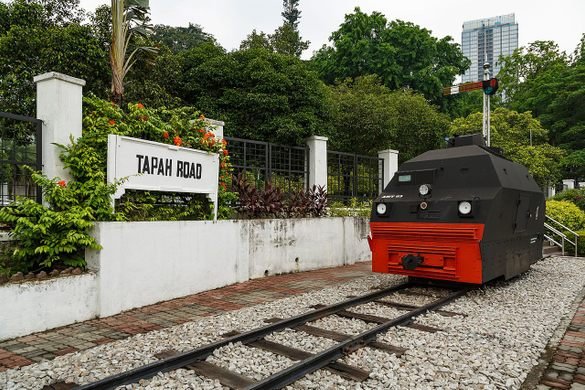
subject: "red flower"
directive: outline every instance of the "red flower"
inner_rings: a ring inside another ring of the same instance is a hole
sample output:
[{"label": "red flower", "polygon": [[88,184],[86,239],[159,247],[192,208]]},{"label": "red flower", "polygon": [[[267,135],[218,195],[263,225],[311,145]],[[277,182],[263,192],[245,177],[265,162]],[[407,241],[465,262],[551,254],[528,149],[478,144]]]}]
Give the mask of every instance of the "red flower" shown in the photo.
[{"label": "red flower", "polygon": [[220,168],[222,168],[222,169],[226,168],[226,166],[225,162],[221,162],[220,164]]},{"label": "red flower", "polygon": [[226,147],[228,143],[226,139],[224,138],[222,138],[221,141],[225,148],[225,145]]},{"label": "red flower", "polygon": [[214,134],[211,132],[207,132],[205,133],[203,138],[206,140],[212,137],[214,137]]},{"label": "red flower", "polygon": [[225,183],[220,183],[221,187],[225,190],[227,189],[227,187]]},{"label": "red flower", "polygon": [[179,136],[175,136],[173,140],[174,144],[177,146],[181,146],[182,144],[182,140]]},{"label": "red flower", "polygon": [[227,149],[224,149],[223,151],[223,155],[226,156],[228,156],[229,153]]},{"label": "red flower", "polygon": [[198,128],[198,132],[202,134],[205,133],[205,129],[201,128],[199,130]]},{"label": "red flower", "polygon": [[136,103],[138,104],[136,105],[138,109],[144,109],[144,105],[143,104],[139,102],[140,103]]},{"label": "red flower", "polygon": [[168,131],[164,131],[162,136],[163,136],[164,139],[168,139],[169,138],[169,134]]},{"label": "red flower", "polygon": [[210,140],[209,138],[209,142],[208,140],[210,146],[213,146],[215,143],[215,141],[212,137]]},{"label": "red flower", "polygon": [[61,187],[65,187],[66,186],[66,182],[65,180],[61,180],[56,183]]},{"label": "red flower", "polygon": [[112,126],[116,124],[116,121],[114,119],[110,119],[108,122],[109,125]]}]

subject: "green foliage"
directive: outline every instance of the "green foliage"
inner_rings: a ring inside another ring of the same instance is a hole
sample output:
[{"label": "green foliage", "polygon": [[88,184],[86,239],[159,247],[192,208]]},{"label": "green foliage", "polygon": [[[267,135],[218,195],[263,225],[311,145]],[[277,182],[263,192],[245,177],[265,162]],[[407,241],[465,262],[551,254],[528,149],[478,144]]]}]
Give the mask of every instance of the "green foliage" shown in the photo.
[{"label": "green foliage", "polygon": [[[531,111],[533,115],[539,118],[545,128],[550,130],[550,142],[568,151],[568,156],[585,149],[585,63],[582,58],[582,44],[578,46],[572,58],[558,48],[557,44],[551,41],[538,41],[530,44],[527,48],[520,48],[504,60],[504,65],[498,76],[501,80],[504,92],[508,98],[507,106],[520,111]],[[564,175],[576,178],[585,177],[585,171],[579,166],[574,164],[582,159],[578,154],[566,159]]]},{"label": "green foliage", "polygon": [[[29,271],[52,267],[57,264],[68,266],[85,266],[84,250],[87,248],[94,249],[102,248],[89,233],[97,216],[113,218],[111,207],[107,204],[95,199],[101,196],[108,196],[115,191],[115,185],[108,185],[102,180],[81,183],[74,180],[67,183],[62,180],[50,179],[36,172],[31,177],[42,190],[49,208],[29,198],[18,199],[14,204],[0,209],[0,221],[11,227],[11,234],[18,242],[18,247],[14,250],[13,258]],[[70,153],[65,149],[64,155]]]},{"label": "green foliage", "polygon": [[182,99],[186,101],[197,102],[197,106],[214,118],[225,120],[227,134],[239,137],[288,144],[301,144],[306,137],[323,131],[327,114],[326,89],[313,72],[309,71],[303,62],[295,57],[283,55],[262,49],[243,50],[225,53],[215,48],[203,46],[182,53],[183,66],[179,81]]},{"label": "green foliage", "polygon": [[572,202],[564,200],[547,200],[546,205],[546,214],[574,231],[585,229],[585,212],[578,207]]},{"label": "green foliage", "polygon": [[[521,113],[503,108],[497,108],[491,115],[491,146],[502,148],[506,157],[527,167],[529,171],[540,186],[553,183],[560,179],[561,173],[561,162],[564,151],[547,143],[548,133],[546,129],[542,127],[539,120],[532,117],[530,112]],[[459,118],[453,121],[449,130],[450,135],[461,134],[482,133],[482,113],[474,113],[465,118]]]},{"label": "green foliage", "polygon": [[368,217],[371,215],[372,207],[372,201],[362,201],[355,198],[351,198],[348,204],[340,201],[336,201],[331,203],[328,209],[328,215],[331,217]]},{"label": "green foliage", "polygon": [[[91,154],[92,158],[81,157],[72,164],[65,160],[66,166],[79,171],[82,163],[93,164],[91,168],[80,173],[86,177],[92,172],[105,179],[107,151],[107,134],[122,135],[203,150],[220,154],[220,182],[218,218],[230,218],[233,213],[230,206],[236,199],[235,194],[227,190],[231,177],[231,167],[225,141],[217,141],[212,132],[206,130],[205,118],[200,112],[190,107],[149,109],[142,104],[129,104],[127,113],[114,104],[97,98],[84,98],[83,135],[79,142],[83,150]],[[211,218],[212,211],[208,201],[204,196],[178,193],[161,193],[129,191],[117,202],[117,209],[126,220],[178,220]]]},{"label": "green foliage", "polygon": [[191,49],[207,42],[215,43],[215,40],[212,35],[205,33],[199,25],[189,23],[188,27],[176,27],[164,25],[155,25],[154,28],[153,40],[169,48],[173,52],[178,52]]},{"label": "green foliage", "polygon": [[[578,207],[585,212],[585,187],[580,189],[571,189],[565,190],[555,195],[553,199],[561,201],[568,201],[574,204]],[[583,242],[585,247],[585,240],[584,242]]]},{"label": "green foliage", "polygon": [[580,150],[576,150],[569,154],[562,160],[562,164],[565,169],[566,177],[578,179],[581,178],[585,178],[585,148]]},{"label": "green foliage", "polygon": [[378,151],[390,148],[400,150],[400,156],[402,160],[411,158],[423,152],[440,146],[448,126],[448,119],[427,102],[422,95],[417,94],[410,90],[404,90],[391,92],[388,88],[381,84],[376,76],[365,76],[353,80],[349,79],[331,88],[332,112],[333,123],[330,135],[330,148],[334,150],[375,155]]},{"label": "green foliage", "polygon": [[369,15],[356,8],[353,13],[345,16],[345,20],[337,31],[333,32],[330,38],[333,46],[325,46],[315,54],[312,60],[322,79],[331,84],[338,80],[374,74],[380,77],[384,85],[391,89],[411,88],[423,94],[427,98],[439,103],[442,93],[442,87],[451,84],[457,74],[462,74],[469,65],[469,61],[464,57],[458,45],[452,42],[452,38],[448,36],[440,39],[431,36],[431,32],[412,23],[398,20],[388,22],[385,16],[377,11]]},{"label": "green foliage", "polygon": [[0,7],[0,107],[5,111],[28,115],[33,115],[35,111],[35,87],[32,77],[48,71],[56,71],[85,79],[87,83],[85,89],[92,91],[100,96],[106,96],[109,77],[108,72],[108,55],[101,41],[95,38],[91,27],[78,24],[80,10],[76,7],[77,1],[35,1],[17,0]]}]

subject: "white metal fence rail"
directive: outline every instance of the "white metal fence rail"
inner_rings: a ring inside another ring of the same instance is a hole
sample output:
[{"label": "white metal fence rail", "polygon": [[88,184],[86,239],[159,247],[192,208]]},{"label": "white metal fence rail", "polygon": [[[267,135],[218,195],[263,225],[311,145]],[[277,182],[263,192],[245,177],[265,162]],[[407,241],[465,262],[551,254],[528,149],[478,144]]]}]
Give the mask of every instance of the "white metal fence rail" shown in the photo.
[{"label": "white metal fence rail", "polygon": [[568,243],[574,246],[574,250],[575,256],[578,256],[578,240],[579,234],[569,228],[558,221],[554,219],[547,215],[544,225],[545,229],[544,237],[550,242],[560,247],[564,256],[565,252],[565,243]]}]

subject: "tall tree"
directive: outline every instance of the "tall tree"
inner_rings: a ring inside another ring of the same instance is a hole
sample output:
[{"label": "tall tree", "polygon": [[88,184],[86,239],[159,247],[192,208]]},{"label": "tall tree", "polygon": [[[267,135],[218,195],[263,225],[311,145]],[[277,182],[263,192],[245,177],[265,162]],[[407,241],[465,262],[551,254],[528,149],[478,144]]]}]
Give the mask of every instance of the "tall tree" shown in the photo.
[{"label": "tall tree", "polygon": [[[92,28],[86,25],[80,25],[77,21],[77,16],[82,13],[76,1],[47,2],[24,0],[16,0],[9,3],[0,3],[0,109],[26,115],[35,115],[35,87],[32,77],[50,71],[66,73],[72,76],[85,79],[87,83],[84,89],[102,97],[107,96],[109,79],[107,51],[101,42],[95,38]],[[58,15],[51,15],[49,9],[44,6],[58,4]]]},{"label": "tall tree", "polygon": [[323,46],[312,59],[316,69],[324,81],[331,84],[338,80],[342,80],[348,77],[353,78],[370,74],[376,74],[389,89],[410,88],[424,94],[426,98],[438,103],[441,99],[443,86],[451,84],[457,75],[462,73],[469,65],[469,61],[463,55],[458,45],[452,42],[451,36],[438,39],[432,36],[430,31],[408,22],[397,20],[389,23],[384,15],[378,12],[367,14],[356,7],[353,13],[345,16],[345,20],[330,38],[332,46]]},{"label": "tall tree", "polygon": [[449,125],[448,118],[427,102],[423,96],[410,90],[389,91],[376,76],[371,75],[357,78],[355,80],[347,79],[342,83],[331,88],[333,126],[329,136],[332,149],[363,154],[376,155],[379,150],[391,148],[400,150],[400,159],[404,161],[428,150],[440,147]]},{"label": "tall tree", "polygon": [[124,78],[137,59],[137,53],[142,52],[156,53],[156,48],[149,46],[140,46],[140,37],[148,37],[152,32],[152,27],[148,24],[149,0],[111,0],[112,22],[112,36],[110,48],[110,59],[112,74],[112,79],[111,90],[114,101],[121,105],[124,93]]},{"label": "tall tree", "polygon": [[229,53],[222,52],[222,49],[209,46],[201,46],[181,54],[183,63],[180,73],[181,98],[217,119],[226,120],[226,134],[247,138],[289,144],[301,144],[306,136],[322,133],[326,124],[327,110],[327,101],[326,88],[316,75],[299,59],[260,48],[234,51]]},{"label": "tall tree", "polygon": [[188,27],[176,27],[164,25],[155,25],[153,31],[154,33],[152,39],[169,48],[174,52],[177,52],[190,49],[206,42],[216,42],[212,35],[204,32],[200,25],[189,23]]},{"label": "tall tree", "polygon": [[270,35],[270,42],[274,50],[279,53],[299,57],[309,46],[310,41],[303,41],[298,30],[298,26],[301,12],[298,8],[299,4],[299,0],[283,0],[283,9],[282,15],[284,20],[283,25],[276,29],[274,33]]},{"label": "tall tree", "polygon": [[[543,127],[538,119],[533,118],[530,112],[521,113],[503,108],[498,108],[491,114],[491,132],[492,146],[502,148],[506,157],[527,167],[537,182],[543,187],[548,184],[554,184],[561,177],[562,159],[564,154],[563,150],[548,143],[548,131]],[[465,118],[459,118],[453,121],[449,130],[450,134],[463,134],[478,133],[482,131],[482,113],[474,113]]]},{"label": "tall tree", "polygon": [[299,0],[283,0],[283,11],[281,14],[284,19],[285,24],[288,24],[296,28],[298,28],[299,21],[301,12],[298,8],[299,6]]}]

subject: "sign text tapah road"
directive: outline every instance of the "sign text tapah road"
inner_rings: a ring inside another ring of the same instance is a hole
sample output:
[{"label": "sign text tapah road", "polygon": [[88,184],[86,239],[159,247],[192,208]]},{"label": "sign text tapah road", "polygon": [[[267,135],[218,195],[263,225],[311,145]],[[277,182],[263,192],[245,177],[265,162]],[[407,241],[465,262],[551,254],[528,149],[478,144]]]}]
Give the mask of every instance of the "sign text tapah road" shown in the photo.
[{"label": "sign text tapah road", "polygon": [[123,136],[108,135],[108,181],[112,182],[126,178],[112,198],[117,199],[123,195],[126,189],[152,191],[198,193],[207,194],[214,204],[215,216],[217,212],[217,200],[219,165],[219,158],[217,154]]}]

